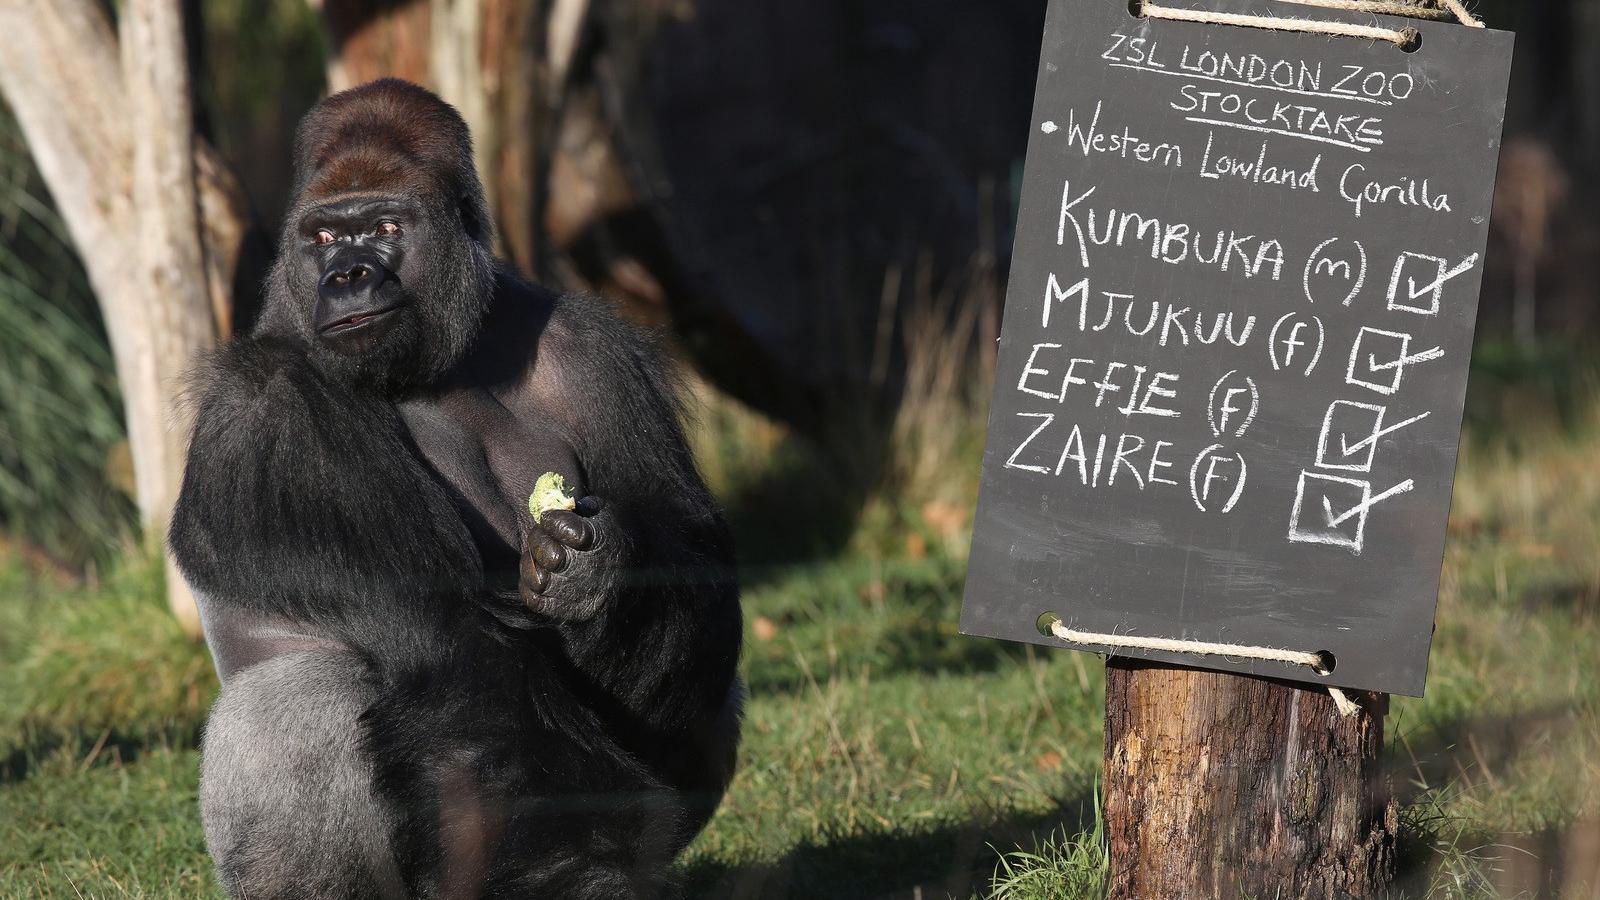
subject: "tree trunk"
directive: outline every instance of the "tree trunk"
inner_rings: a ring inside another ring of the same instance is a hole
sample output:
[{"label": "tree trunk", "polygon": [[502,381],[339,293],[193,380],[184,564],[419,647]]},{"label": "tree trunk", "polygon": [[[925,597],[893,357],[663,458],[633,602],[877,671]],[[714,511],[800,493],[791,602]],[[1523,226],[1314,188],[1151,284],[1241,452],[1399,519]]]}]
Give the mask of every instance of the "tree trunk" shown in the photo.
[{"label": "tree trunk", "polygon": [[432,37],[431,6],[429,2],[382,0],[326,0],[318,4],[333,42],[333,52],[328,62],[328,82],[330,91],[335,92],[382,77],[397,77],[423,84],[430,84]]},{"label": "tree trunk", "polygon": [[[333,52],[327,66],[329,90],[338,91],[384,76],[400,77],[427,86],[458,109],[473,133],[475,156],[490,208],[499,227],[497,252],[537,279],[553,276],[546,232],[552,224],[568,233],[579,231],[620,204],[629,208],[635,200],[612,201],[616,182],[627,183],[604,122],[588,129],[579,145],[564,139],[561,123],[566,114],[569,81],[590,20],[589,0],[326,0],[320,5]],[[584,161],[563,180],[548,177],[562,150]],[[593,116],[587,106],[577,114]]]},{"label": "tree trunk", "polygon": [[1105,742],[1105,813],[1112,857],[1112,897],[1122,900],[1261,897],[1323,899],[1374,896],[1392,881],[1398,816],[1380,768],[1386,696],[1363,696],[1358,714],[1343,718],[1326,691],[1270,680],[1167,667],[1115,658],[1108,664]]},{"label": "tree trunk", "polygon": [[[183,376],[196,358],[215,344],[217,329],[210,301],[201,226],[190,86],[181,15],[176,0],[125,0],[121,8],[120,35],[128,119],[138,124],[132,142],[134,275],[142,297],[123,297],[123,304],[138,303],[135,309],[120,309],[121,328],[111,330],[113,342],[127,345],[118,352],[119,370],[133,372],[133,388],[125,374],[122,383],[128,410],[128,429],[142,516],[148,534],[164,542],[167,522],[180,490],[190,425],[181,406],[172,402],[181,392]],[[166,558],[169,606],[187,631],[198,635],[201,626],[195,599],[169,553]]]},{"label": "tree trunk", "polygon": [[[214,344],[220,321],[216,311],[230,309],[232,272],[245,231],[238,189],[211,153],[196,149],[180,14],[175,0],[126,0],[121,6],[121,48],[101,5],[93,0],[0,0],[0,32],[8,36],[6,53],[0,54],[0,84],[85,264],[111,339],[124,406],[142,525],[149,541],[161,542],[180,484],[188,431],[178,403],[183,374],[198,354]],[[192,595],[168,559],[169,603],[186,630],[198,636],[200,624]],[[215,218],[201,226],[202,212]]]}]

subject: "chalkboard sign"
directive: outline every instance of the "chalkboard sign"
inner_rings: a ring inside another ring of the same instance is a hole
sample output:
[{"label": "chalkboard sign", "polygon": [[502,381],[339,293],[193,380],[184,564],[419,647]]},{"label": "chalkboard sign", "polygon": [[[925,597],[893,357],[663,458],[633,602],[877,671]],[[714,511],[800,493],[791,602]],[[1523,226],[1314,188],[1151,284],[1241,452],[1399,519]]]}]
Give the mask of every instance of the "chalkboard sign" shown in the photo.
[{"label": "chalkboard sign", "polygon": [[[1063,647],[1039,628],[1047,612],[1077,631],[1325,652],[1332,669],[1326,676],[1280,662],[1121,650],[1167,662],[1420,696],[1425,682],[1513,43],[1511,34],[1447,23],[1313,11],[1322,19],[1419,29],[1420,48],[1355,38],[1139,18],[1124,0],[1052,0],[1049,10],[962,622],[963,633]],[[1205,10],[1307,17],[1307,6],[1212,0]]]}]

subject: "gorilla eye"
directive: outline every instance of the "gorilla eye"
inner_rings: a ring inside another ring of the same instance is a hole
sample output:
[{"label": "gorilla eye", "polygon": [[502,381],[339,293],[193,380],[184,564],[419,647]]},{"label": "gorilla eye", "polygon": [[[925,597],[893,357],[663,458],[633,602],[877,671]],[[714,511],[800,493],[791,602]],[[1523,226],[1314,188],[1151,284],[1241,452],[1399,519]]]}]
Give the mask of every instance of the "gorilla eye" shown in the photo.
[{"label": "gorilla eye", "polygon": [[324,245],[331,244],[335,239],[334,233],[325,229],[317,232],[314,237],[314,243],[318,245]]},{"label": "gorilla eye", "polygon": [[391,236],[398,235],[402,229],[394,222],[382,222],[377,226],[376,233],[385,236]]}]

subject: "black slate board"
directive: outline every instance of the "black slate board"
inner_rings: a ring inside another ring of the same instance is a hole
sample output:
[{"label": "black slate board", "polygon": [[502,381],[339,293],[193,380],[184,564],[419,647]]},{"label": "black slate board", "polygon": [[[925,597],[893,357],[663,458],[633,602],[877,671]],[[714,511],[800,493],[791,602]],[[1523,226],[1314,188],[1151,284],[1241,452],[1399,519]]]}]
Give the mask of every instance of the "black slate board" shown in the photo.
[{"label": "black slate board", "polygon": [[[1174,663],[1412,695],[1424,689],[1512,49],[1512,34],[1446,23],[1334,13],[1305,6],[1219,0],[1203,8],[1418,28],[1424,41],[1416,52],[1362,39],[1135,18],[1123,0],[1051,0],[962,619],[963,633],[1060,647],[1037,627],[1046,612],[1083,631],[1329,652],[1337,664],[1329,677],[1283,663],[1119,650]],[[1351,201],[1370,182],[1377,199]]]}]

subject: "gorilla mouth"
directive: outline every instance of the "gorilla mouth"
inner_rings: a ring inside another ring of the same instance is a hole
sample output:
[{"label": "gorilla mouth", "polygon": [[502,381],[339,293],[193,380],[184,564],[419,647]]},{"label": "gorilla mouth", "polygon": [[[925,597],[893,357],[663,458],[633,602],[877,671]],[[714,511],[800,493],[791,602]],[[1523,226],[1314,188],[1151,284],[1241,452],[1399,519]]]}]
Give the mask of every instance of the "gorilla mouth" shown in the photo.
[{"label": "gorilla mouth", "polygon": [[349,334],[365,328],[379,321],[387,318],[400,309],[402,305],[395,305],[387,308],[360,312],[348,315],[322,326],[319,330],[320,335],[328,336]]}]

